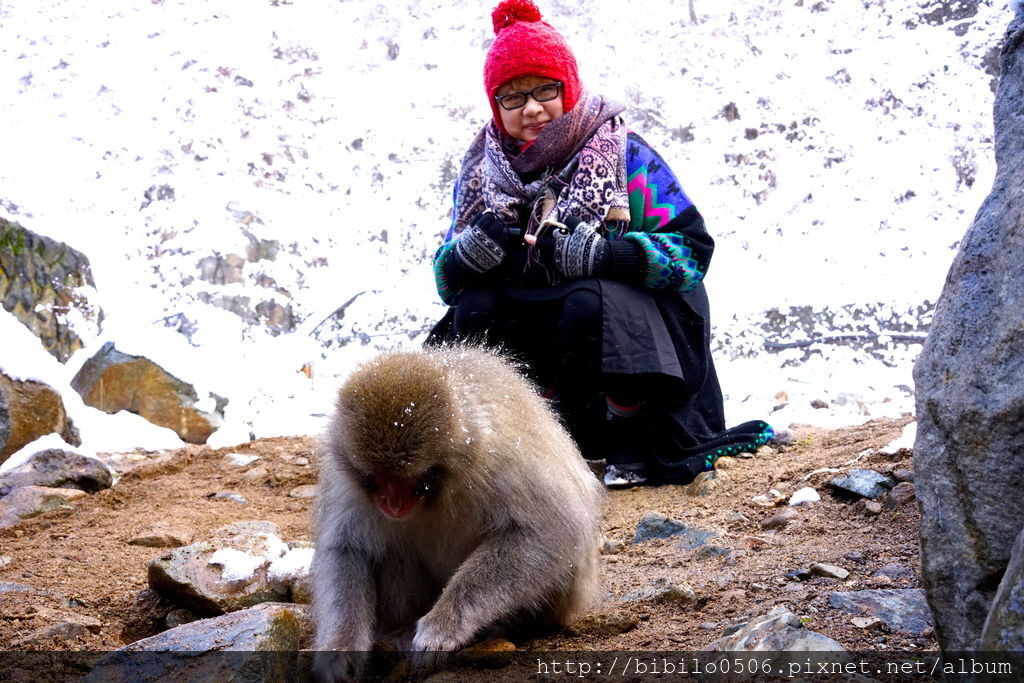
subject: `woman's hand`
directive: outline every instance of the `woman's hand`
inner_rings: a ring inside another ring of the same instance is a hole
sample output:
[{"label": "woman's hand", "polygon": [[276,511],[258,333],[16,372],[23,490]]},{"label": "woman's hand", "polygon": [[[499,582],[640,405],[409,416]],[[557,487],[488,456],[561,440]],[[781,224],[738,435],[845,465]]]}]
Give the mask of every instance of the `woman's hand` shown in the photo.
[{"label": "woman's hand", "polygon": [[478,216],[456,239],[454,254],[462,264],[477,273],[484,273],[496,267],[505,259],[507,247],[511,234],[509,229],[493,212],[487,211]]},{"label": "woman's hand", "polygon": [[542,262],[552,267],[563,276],[569,279],[599,276],[607,270],[610,257],[610,249],[608,241],[594,230],[574,219],[568,219],[565,225],[554,225],[550,235],[545,235],[539,239],[534,235],[525,235],[523,239],[529,245],[538,248]]}]

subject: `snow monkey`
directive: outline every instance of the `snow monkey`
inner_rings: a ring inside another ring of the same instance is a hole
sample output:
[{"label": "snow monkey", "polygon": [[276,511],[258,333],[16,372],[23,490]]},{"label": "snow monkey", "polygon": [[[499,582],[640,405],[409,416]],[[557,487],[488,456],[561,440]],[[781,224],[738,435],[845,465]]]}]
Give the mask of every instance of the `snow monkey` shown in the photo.
[{"label": "snow monkey", "polygon": [[453,347],[386,353],[357,368],[341,388],[322,452],[315,517],[316,549],[312,568],[316,674],[325,679],[358,677],[365,655],[381,635],[412,631],[411,650],[422,653],[454,650],[469,645],[491,626],[561,626],[587,605],[597,588],[599,528],[603,488],[586,465],[573,441],[532,385],[497,354],[474,347]]}]

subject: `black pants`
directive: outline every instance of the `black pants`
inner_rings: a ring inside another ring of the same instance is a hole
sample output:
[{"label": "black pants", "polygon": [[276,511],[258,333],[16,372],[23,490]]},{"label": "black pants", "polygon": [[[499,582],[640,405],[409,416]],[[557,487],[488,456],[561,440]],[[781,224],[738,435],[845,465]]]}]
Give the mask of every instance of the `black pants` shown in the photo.
[{"label": "black pants", "polygon": [[456,340],[474,342],[501,349],[523,364],[523,371],[552,397],[556,408],[586,457],[601,459],[604,438],[605,395],[620,404],[631,405],[650,398],[644,395],[642,376],[602,373],[600,365],[602,348],[602,305],[600,293],[589,289],[575,289],[563,297],[549,300],[526,300],[505,296],[492,287],[465,291],[455,311],[451,333]]}]

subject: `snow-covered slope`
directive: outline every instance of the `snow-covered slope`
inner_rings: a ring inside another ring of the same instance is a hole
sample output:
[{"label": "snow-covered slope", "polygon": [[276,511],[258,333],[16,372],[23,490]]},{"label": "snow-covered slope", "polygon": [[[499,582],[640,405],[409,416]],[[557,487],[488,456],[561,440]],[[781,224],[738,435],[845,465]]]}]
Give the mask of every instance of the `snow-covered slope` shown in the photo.
[{"label": "snow-covered slope", "polygon": [[[428,262],[449,222],[450,187],[465,145],[490,114],[482,91],[481,64],[490,37],[490,2],[329,0],[17,0],[0,5],[0,150],[0,213],[32,230],[65,241],[90,256],[106,321],[102,340],[111,339],[183,369],[184,377],[231,399],[223,439],[315,429],[339,378],[356,358],[384,345],[416,343],[441,312]],[[717,354],[731,422],[766,416],[787,392],[791,406],[770,417],[782,426],[791,421],[835,422],[912,409],[910,367],[919,347],[892,342],[886,333],[923,329],[953,253],[992,181],[992,53],[1011,15],[1006,2],[777,1],[695,0],[696,24],[683,0],[575,2],[541,0],[540,9],[574,46],[586,86],[628,102],[630,123],[664,155],[702,211],[718,245],[708,284],[715,314]],[[769,352],[763,347],[838,330],[883,335],[873,354],[838,343]],[[285,308],[293,331],[251,323],[215,304],[226,299]],[[202,259],[249,254],[237,278],[215,283],[203,275]],[[799,306],[813,324],[768,324]],[[190,331],[190,345],[167,339],[167,319]],[[17,371],[18,359],[3,350],[0,365]],[[833,409],[810,411],[816,397]],[[312,380],[298,371],[311,362]]]}]

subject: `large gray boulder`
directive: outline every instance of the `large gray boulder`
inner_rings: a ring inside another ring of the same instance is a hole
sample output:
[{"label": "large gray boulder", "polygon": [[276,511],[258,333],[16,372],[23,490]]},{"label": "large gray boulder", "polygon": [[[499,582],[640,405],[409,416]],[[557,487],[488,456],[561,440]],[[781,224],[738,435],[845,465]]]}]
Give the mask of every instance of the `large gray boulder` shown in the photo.
[{"label": "large gray boulder", "polygon": [[1019,6],[1001,47],[1002,75],[996,96],[994,117],[997,172],[994,184],[963,240],[949,272],[926,343],[915,367],[918,429],[914,452],[917,493],[920,502],[922,581],[936,621],[936,633],[941,647],[947,651],[974,649],[1024,521],[1024,285],[1024,115],[1024,9]]}]

